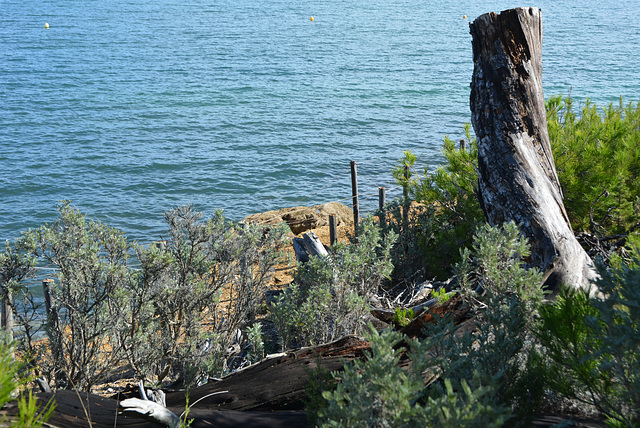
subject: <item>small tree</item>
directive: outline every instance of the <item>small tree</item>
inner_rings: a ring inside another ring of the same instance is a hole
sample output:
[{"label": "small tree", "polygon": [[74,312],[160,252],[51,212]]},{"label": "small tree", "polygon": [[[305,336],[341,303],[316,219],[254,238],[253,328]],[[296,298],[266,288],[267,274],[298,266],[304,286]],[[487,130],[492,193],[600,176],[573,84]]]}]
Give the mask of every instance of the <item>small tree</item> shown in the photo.
[{"label": "small tree", "polygon": [[272,227],[268,229],[255,225],[236,226],[225,219],[221,211],[202,222],[202,215],[189,206],[173,209],[164,215],[169,226],[169,237],[163,247],[137,248],[141,270],[131,288],[131,322],[125,324],[120,335],[130,362],[140,376],[154,377],[159,382],[171,375],[180,374],[187,384],[194,382],[211,370],[220,372],[223,368],[222,353],[235,339],[237,331],[255,319],[256,309],[264,294],[275,265],[279,258],[284,235],[284,227]]},{"label": "small tree", "polygon": [[575,231],[588,231],[601,237],[626,233],[640,221],[640,103],[624,106],[622,99],[616,108],[612,104],[600,111],[588,99],[578,115],[575,110],[574,101],[569,97],[556,96],[549,99],[546,106],[550,139],[559,179],[563,189],[565,198],[564,203]]},{"label": "small tree", "polygon": [[[444,279],[449,277],[451,266],[460,259],[459,249],[471,246],[471,239],[476,227],[483,223],[483,215],[477,199],[477,144],[475,138],[471,137],[469,124],[465,124],[464,144],[457,147],[454,141],[445,135],[442,152],[446,163],[432,171],[425,167],[421,174],[412,173],[407,181],[401,171],[397,169],[393,173],[399,182],[408,188],[411,196],[418,202],[425,205],[422,215],[417,218],[419,227],[412,226],[419,234],[418,241],[423,254],[427,276],[434,276]],[[408,151],[403,162],[413,168],[417,158]]]},{"label": "small tree", "polygon": [[73,386],[82,389],[88,389],[117,363],[119,350],[117,343],[110,341],[113,326],[121,312],[112,297],[122,293],[122,288],[129,276],[128,262],[130,246],[121,231],[88,219],[68,202],[63,202],[58,208],[60,217],[54,223],[26,232],[16,245],[57,268],[57,281],[50,289],[58,319],[49,319],[47,332],[52,349],[52,375],[57,385],[64,387]]}]

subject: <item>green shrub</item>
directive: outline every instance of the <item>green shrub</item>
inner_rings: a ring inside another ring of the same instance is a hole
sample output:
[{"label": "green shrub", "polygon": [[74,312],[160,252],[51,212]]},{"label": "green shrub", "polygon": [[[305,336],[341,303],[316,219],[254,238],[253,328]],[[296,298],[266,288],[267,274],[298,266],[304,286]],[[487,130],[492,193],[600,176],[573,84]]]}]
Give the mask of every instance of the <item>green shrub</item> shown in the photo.
[{"label": "green shrub", "polygon": [[[268,281],[279,258],[284,235],[284,227],[273,227],[267,230],[256,225],[236,226],[225,219],[220,210],[202,222],[202,214],[187,206],[170,210],[165,216],[169,229],[169,237],[163,247],[137,248],[141,269],[126,298],[130,301],[132,322],[122,325],[120,338],[130,362],[140,375],[163,380],[166,376],[179,374],[188,385],[212,372],[219,375],[224,371],[223,353],[235,339],[237,331],[254,321],[258,306],[264,295]],[[224,288],[225,302],[219,301]]]},{"label": "green shrub", "polygon": [[0,253],[0,295],[9,303],[14,319],[14,324],[20,328],[23,334],[22,342],[24,351],[30,356],[36,355],[36,340],[42,332],[41,314],[44,310],[43,305],[38,303],[32,292],[23,284],[24,280],[32,279],[34,273],[34,268],[37,262],[36,258],[26,253],[7,241],[4,253]]},{"label": "green shrub", "polygon": [[[1,291],[14,293],[15,303],[13,309],[24,332],[23,345],[29,354],[37,357],[41,370],[59,387],[73,387],[86,390],[107,375],[118,362],[127,361],[137,376],[160,382],[168,378],[180,378],[187,384],[195,383],[212,372],[219,374],[225,367],[224,351],[235,339],[237,332],[253,321],[267,285],[279,258],[285,232],[284,226],[265,228],[255,225],[236,225],[226,220],[220,211],[202,222],[202,215],[189,206],[177,208],[165,213],[170,235],[162,245],[143,246],[129,243],[121,231],[91,220],[65,201],[59,208],[59,220],[26,233],[12,247],[8,245],[0,257]],[[32,323],[38,308],[29,288],[20,283],[32,269],[35,257],[56,268],[56,280],[51,286],[52,310],[47,323],[48,342],[35,345]],[[226,293],[224,302],[219,301],[223,287]]]},{"label": "green shrub", "polygon": [[7,403],[17,398],[18,406],[18,415],[12,419],[4,417],[0,417],[0,425],[12,427],[42,427],[56,407],[52,400],[43,407],[39,406],[37,401],[30,391],[27,395],[24,391],[20,392],[27,381],[24,374],[24,365],[15,360],[13,354],[13,348],[0,339],[0,410]]},{"label": "green shrub", "polygon": [[479,227],[473,239],[472,249],[464,248],[461,252],[461,261],[457,264],[455,269],[460,286],[464,290],[473,291],[477,290],[482,291],[490,298],[514,297],[523,304],[523,308],[526,312],[526,321],[532,320],[543,298],[544,294],[541,287],[542,275],[537,269],[525,269],[523,260],[530,256],[530,247],[526,239],[521,235],[517,225],[511,220],[500,227],[492,227],[486,224]]},{"label": "green shrub", "polygon": [[57,268],[57,281],[50,287],[52,300],[57,313],[48,319],[47,329],[52,359],[48,368],[56,385],[63,387],[76,387],[82,389],[89,389],[112,368],[119,358],[117,344],[111,341],[115,323],[122,308],[114,304],[113,296],[121,294],[129,276],[128,262],[130,246],[121,232],[102,223],[89,220],[67,202],[58,206],[59,218],[55,223],[26,232],[16,245],[21,250]]},{"label": "green shrub", "polygon": [[[540,353],[534,352],[532,331],[542,297],[540,272],[534,270],[528,271],[523,268],[523,257],[527,256],[529,248],[525,239],[521,237],[515,224],[509,223],[500,228],[485,226],[479,228],[470,249],[463,250],[461,260],[457,267],[462,294],[475,314],[475,331],[458,332],[449,317],[440,318],[435,325],[429,327],[423,340],[409,339],[394,331],[371,332],[366,336],[371,344],[371,353],[363,360],[355,362],[332,376],[339,382],[334,391],[325,391],[326,406],[318,406],[320,426],[499,426],[512,422],[514,410],[523,418],[532,414],[543,400],[545,373],[540,367]],[[401,369],[398,364],[404,350],[400,343],[408,349],[407,355],[411,362],[408,369]],[[424,378],[430,378],[440,375],[441,381],[425,386]]]},{"label": "green shrub", "polygon": [[547,100],[547,119],[550,139],[559,179],[565,196],[564,203],[574,229],[578,231],[589,231],[600,236],[625,233],[638,222],[640,211],[640,104],[624,106],[621,98],[619,106],[615,107],[611,104],[600,112],[595,105],[587,100],[580,113],[575,113],[573,99],[556,96]]},{"label": "green shrub", "polygon": [[439,335],[442,339],[437,345],[435,352],[440,358],[440,366],[446,376],[459,381],[472,379],[474,372],[479,372],[482,376],[497,379],[496,391],[498,402],[522,410],[526,406],[530,410],[541,400],[543,391],[540,385],[528,385],[523,379],[530,379],[530,370],[535,368],[529,360],[538,356],[532,352],[532,337],[531,330],[535,325],[538,309],[542,301],[541,273],[535,269],[525,270],[523,259],[529,255],[529,246],[512,221],[500,227],[481,226],[476,232],[471,249],[463,249],[461,260],[456,267],[458,281],[463,295],[476,312],[476,332],[453,336],[453,327],[445,324],[445,329]]},{"label": "green shrub", "polygon": [[[422,426],[455,427],[473,427],[500,426],[507,420],[510,413],[508,408],[496,404],[491,380],[481,380],[477,374],[472,381],[472,386],[464,380],[457,384],[445,378],[443,387],[436,386],[426,389],[422,374],[426,356],[416,342],[390,329],[379,334],[373,328],[366,336],[372,347],[364,360],[357,360],[346,366],[342,372],[333,372],[333,378],[339,381],[335,390],[322,393],[327,405],[320,408],[318,415],[319,427],[405,427]],[[406,371],[398,365],[403,349],[398,346],[402,341],[412,348],[410,355],[413,362]]]},{"label": "green shrub", "polygon": [[413,309],[409,308],[395,308],[394,315],[392,321],[394,325],[401,328],[407,326],[411,321],[414,317],[414,313]]},{"label": "green shrub", "polygon": [[256,322],[251,326],[246,328],[245,331],[248,340],[250,344],[250,349],[248,353],[247,357],[250,363],[255,363],[261,361],[264,357],[264,336],[262,330],[263,326],[261,322]]},{"label": "green shrub", "polygon": [[640,423],[639,407],[640,399],[640,303],[640,254],[635,246],[630,265],[621,264],[609,269],[601,269],[597,285],[601,295],[592,298],[587,291],[573,290],[564,290],[552,305],[545,306],[541,311],[541,322],[536,334],[549,358],[547,365],[549,386],[563,396],[594,406],[609,418],[613,425],[633,427]]},{"label": "green shrub", "polygon": [[[426,205],[423,215],[417,219],[415,228],[420,231],[418,242],[423,254],[426,272],[428,277],[448,278],[451,273],[450,269],[459,259],[459,249],[469,246],[476,227],[483,223],[483,216],[477,197],[477,144],[475,138],[470,137],[470,128],[468,123],[465,127],[466,147],[456,148],[455,142],[445,136],[443,150],[445,164],[434,171],[425,168],[421,174],[413,172],[407,180],[399,168],[393,171],[397,181],[408,188],[410,196],[420,203]],[[416,158],[411,152],[405,152],[405,158],[401,164],[407,165],[413,170]]]},{"label": "green shrub", "polygon": [[[564,194],[564,204],[575,231],[588,231],[599,237],[614,236],[627,233],[636,228],[640,217],[640,104],[624,106],[621,101],[618,107],[611,106],[599,113],[594,104],[587,102],[580,115],[575,114],[572,99],[557,96],[549,99],[546,106],[549,135],[560,184]],[[426,168],[419,174],[414,170],[416,156],[408,151],[394,173],[397,181],[408,188],[410,195],[418,202],[425,204],[424,214],[411,227],[414,238],[407,238],[406,242],[421,248],[427,277],[448,278],[451,273],[450,267],[459,261],[459,248],[469,248],[474,231],[484,220],[477,197],[477,143],[465,124],[466,148],[456,148],[455,142],[445,136],[443,148],[444,164],[433,171]],[[405,174],[405,164],[412,171],[407,178]]]},{"label": "green shrub", "polygon": [[325,258],[313,257],[307,262],[299,265],[294,275],[294,282],[277,299],[270,311],[284,349],[292,345],[304,346],[329,342],[347,334],[357,334],[362,329],[362,317],[368,306],[368,298],[379,289],[391,272],[390,250],[395,238],[394,233],[388,233],[383,240],[380,231],[371,218],[362,219],[357,236],[350,244],[337,244]]},{"label": "green shrub", "polygon": [[[425,256],[422,250],[423,243],[430,230],[429,226],[434,218],[433,207],[412,205],[408,208],[409,216],[409,221],[405,223],[403,212],[411,201],[407,200],[395,200],[385,206],[384,211],[386,219],[383,232],[397,234],[397,239],[391,249],[391,259],[393,267],[389,283],[404,289],[423,283],[426,278],[425,263]],[[377,215],[382,214],[378,210]]]}]

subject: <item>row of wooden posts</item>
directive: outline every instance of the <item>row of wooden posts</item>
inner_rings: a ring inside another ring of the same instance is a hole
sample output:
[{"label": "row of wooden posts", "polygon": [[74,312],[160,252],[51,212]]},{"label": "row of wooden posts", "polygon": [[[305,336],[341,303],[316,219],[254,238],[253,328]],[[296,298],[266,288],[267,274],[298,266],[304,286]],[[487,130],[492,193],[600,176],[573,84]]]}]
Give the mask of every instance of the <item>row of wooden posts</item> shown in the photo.
[{"label": "row of wooden posts", "polygon": [[[360,213],[357,171],[357,166],[356,161],[351,161],[350,165],[351,169],[352,196],[353,204],[354,228],[354,233],[357,233],[357,226],[360,220]],[[1,301],[1,309],[0,328],[7,330],[11,336],[13,329],[13,314],[11,308],[11,296],[9,290],[7,290]],[[52,303],[50,289],[50,285],[55,280],[48,278],[42,281],[46,310],[48,319],[55,323],[58,318],[55,307]],[[379,187],[379,199],[380,221],[382,227],[385,228],[386,218],[384,208],[386,204],[386,191],[385,187]],[[330,245],[333,246],[337,240],[337,224],[335,215],[329,215]],[[405,225],[408,221],[408,209],[403,209],[403,214]],[[405,179],[409,178],[409,169],[405,165]],[[405,201],[408,195],[407,185],[403,189]]]},{"label": "row of wooden posts", "polygon": [[[353,204],[354,226],[354,230],[357,234],[357,226],[360,220],[359,193],[358,189],[357,170],[357,162],[352,160],[350,164],[351,168],[352,196]],[[380,222],[384,230],[386,220],[385,210],[386,200],[386,187],[379,187],[379,200]],[[408,165],[404,165],[404,175],[405,183],[403,186],[403,197],[405,202],[407,201],[409,196],[407,183],[409,178],[409,169]],[[409,210],[405,207],[403,210],[403,220],[405,225],[408,224],[408,216]],[[331,237],[331,246],[336,241]],[[331,231],[331,216],[330,217],[330,233]],[[335,217],[333,221],[335,223]]]},{"label": "row of wooden posts", "polygon": [[[350,164],[351,173],[352,195],[352,203],[354,223],[354,233],[357,233],[357,226],[360,221],[360,214],[359,195],[357,175],[357,162],[352,160]],[[386,187],[378,187],[379,202],[380,224],[384,231],[386,222],[385,206],[386,204]],[[330,246],[333,246],[337,240],[337,230],[336,215],[329,215]],[[408,224],[408,215],[409,211],[405,206],[402,212],[403,212],[403,221],[405,225]],[[409,167],[405,164],[404,171],[405,182],[408,182],[409,176]],[[403,195],[405,202],[408,197],[408,189],[407,185],[403,185]]]}]

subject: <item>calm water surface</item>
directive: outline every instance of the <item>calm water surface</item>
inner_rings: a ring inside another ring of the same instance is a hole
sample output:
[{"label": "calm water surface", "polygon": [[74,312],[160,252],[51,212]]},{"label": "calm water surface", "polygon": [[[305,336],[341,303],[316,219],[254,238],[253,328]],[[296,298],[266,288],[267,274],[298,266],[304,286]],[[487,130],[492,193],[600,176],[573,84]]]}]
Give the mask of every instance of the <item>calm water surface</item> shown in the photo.
[{"label": "calm water surface", "polygon": [[206,213],[222,207],[229,218],[238,220],[251,213],[290,206],[345,200],[350,196],[349,160],[357,160],[365,208],[374,209],[378,187],[392,182],[390,169],[406,148],[418,153],[422,164],[434,168],[441,160],[439,152],[443,134],[459,138],[464,123],[469,121],[469,87],[473,66],[468,23],[480,14],[524,5],[542,7],[544,28],[544,95],[571,94],[580,101],[590,98],[603,106],[622,97],[636,103],[640,98],[640,1],[533,1],[528,4],[508,1],[381,0],[317,1],[195,0],[189,2],[161,0],[48,1],[0,0],[0,239],[14,239],[21,231],[55,219],[55,201],[68,199],[91,216],[123,229],[130,237],[147,242],[164,232],[163,211],[190,202]]}]

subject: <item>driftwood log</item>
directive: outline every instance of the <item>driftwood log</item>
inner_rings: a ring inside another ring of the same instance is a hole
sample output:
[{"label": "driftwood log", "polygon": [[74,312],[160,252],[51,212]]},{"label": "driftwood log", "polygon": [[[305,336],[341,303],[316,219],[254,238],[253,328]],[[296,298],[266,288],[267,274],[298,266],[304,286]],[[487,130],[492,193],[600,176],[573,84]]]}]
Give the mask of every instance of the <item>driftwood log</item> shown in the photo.
[{"label": "driftwood log", "polygon": [[561,283],[573,287],[587,288],[596,275],[592,261],[574,236],[563,203],[563,197],[553,160],[547,128],[545,104],[542,87],[542,26],[541,11],[537,8],[518,8],[501,12],[484,14],[470,24],[474,65],[470,101],[472,120],[478,144],[479,193],[481,206],[488,222],[494,226],[513,219],[533,246],[529,267],[536,267],[547,273],[545,285],[555,291]]},{"label": "driftwood log", "polygon": [[134,398],[129,398],[120,402],[118,406],[118,411],[124,415],[131,415],[135,417],[141,417],[154,423],[157,425],[172,428],[178,428],[181,422],[179,416],[161,405],[153,401]]},{"label": "driftwood log", "polygon": [[314,232],[304,233],[303,238],[293,238],[292,242],[297,261],[303,262],[307,262],[310,256],[323,257],[327,256],[328,252],[318,236]]},{"label": "driftwood log", "polygon": [[[363,357],[369,348],[369,343],[355,336],[348,336],[331,343],[284,353],[234,373],[222,379],[191,390],[188,397],[190,409],[186,420],[192,420],[191,427],[242,428],[304,428],[309,426],[303,408],[304,388],[308,381],[308,371],[320,364],[329,371],[342,369],[343,364]],[[41,406],[53,399],[55,403],[55,410],[45,426],[70,428],[91,426],[95,428],[129,427],[144,428],[173,425],[185,409],[186,392],[167,393],[167,409],[148,401],[136,399],[120,401],[91,394],[67,390],[54,392],[37,394]],[[445,314],[451,314],[454,322],[459,328],[455,335],[475,329],[475,322],[459,295],[415,318],[402,332],[410,337],[423,337],[426,325],[432,323]],[[532,422],[532,426],[544,428],[554,426],[566,419],[560,416],[546,416]],[[18,407],[14,404],[0,410],[0,417],[15,417]],[[605,428],[605,425],[589,420],[582,423],[578,422],[575,426]],[[438,373],[424,373],[425,382],[434,382],[438,377]],[[412,361],[403,357],[399,364],[403,367],[408,367]]]},{"label": "driftwood log", "polygon": [[[363,356],[364,351],[369,349],[369,342],[354,336],[346,336],[334,342],[280,354],[228,376],[219,381],[212,382],[189,391],[189,402],[195,404],[194,408],[249,411],[294,410],[304,410],[305,387],[308,381],[308,370],[312,370],[319,364],[328,371],[341,370],[344,364]],[[183,407],[186,403],[184,393],[167,393],[166,402],[168,407]]]},{"label": "driftwood log", "polygon": [[[188,398],[190,409],[187,419],[193,419],[192,427],[242,428],[263,427],[308,427],[303,401],[308,380],[308,372],[319,365],[330,371],[341,370],[344,364],[363,356],[370,343],[354,336],[346,336],[334,342],[280,354],[225,377],[189,391]],[[187,399],[185,391],[166,393],[166,409],[152,401],[133,399],[120,401],[82,392],[63,390],[55,393],[43,393],[36,395],[42,406],[52,398],[55,402],[56,408],[48,422],[49,426],[70,428],[91,426],[98,427],[131,426],[138,427],[171,426],[185,409]],[[0,419],[4,415],[11,417],[17,415],[16,405],[0,410]]]}]

